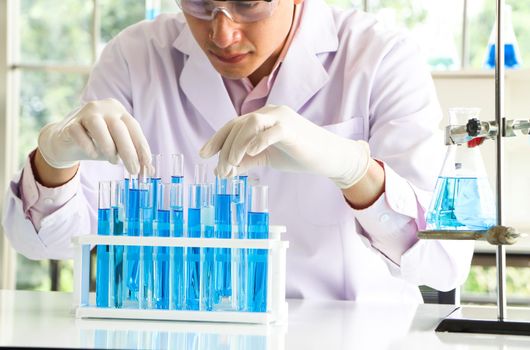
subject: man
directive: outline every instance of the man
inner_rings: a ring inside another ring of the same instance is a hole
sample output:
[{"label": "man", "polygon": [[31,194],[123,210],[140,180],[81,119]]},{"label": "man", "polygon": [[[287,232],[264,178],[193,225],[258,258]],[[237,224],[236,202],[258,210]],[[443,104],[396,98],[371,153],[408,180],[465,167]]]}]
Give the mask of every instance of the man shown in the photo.
[{"label": "man", "polygon": [[386,30],[369,15],[356,11],[341,12],[330,8],[320,0],[272,0],[238,1],[178,0],[184,14],[159,16],[154,22],[142,22],[125,30],[107,45],[91,75],[81,100],[83,104],[62,122],[48,125],[40,132],[37,150],[31,154],[23,171],[10,185],[3,224],[14,248],[32,259],[71,257],[70,237],[95,231],[97,181],[117,176],[108,162],[116,163],[120,157],[131,174],[150,163],[152,153],[184,153],[189,177],[192,164],[210,157],[219,153],[216,174],[227,177],[249,169],[270,187],[271,222],[288,227],[287,296],[326,299],[421,301],[417,285],[425,284],[443,291],[457,287],[467,276],[472,251],[470,243],[417,241],[416,231],[425,227],[424,216],[442,159],[444,148],[438,132],[440,113],[429,71],[421,61],[416,46],[402,34]]}]

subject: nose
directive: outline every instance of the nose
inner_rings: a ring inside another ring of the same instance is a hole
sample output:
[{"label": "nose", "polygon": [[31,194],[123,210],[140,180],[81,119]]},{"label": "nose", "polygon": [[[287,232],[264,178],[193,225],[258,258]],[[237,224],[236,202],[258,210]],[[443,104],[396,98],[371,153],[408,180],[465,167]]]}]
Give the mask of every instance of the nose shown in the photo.
[{"label": "nose", "polygon": [[229,47],[234,44],[241,40],[241,33],[236,23],[227,16],[223,11],[218,11],[215,15],[214,19],[212,21],[212,25],[211,30],[210,37],[213,43],[218,47],[222,49]]}]

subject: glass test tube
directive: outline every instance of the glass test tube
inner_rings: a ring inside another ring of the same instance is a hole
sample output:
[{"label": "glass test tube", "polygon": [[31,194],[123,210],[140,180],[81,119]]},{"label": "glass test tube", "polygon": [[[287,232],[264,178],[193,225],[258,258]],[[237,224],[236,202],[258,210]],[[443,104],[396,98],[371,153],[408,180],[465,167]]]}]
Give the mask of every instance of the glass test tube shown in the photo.
[{"label": "glass test tube", "polygon": [[[267,306],[268,255],[269,251],[265,249],[248,249],[247,257],[248,261],[247,290],[247,312],[267,312]],[[248,239],[268,239],[269,235],[268,192],[268,186],[259,185],[250,187],[250,201],[248,217]]]},{"label": "glass test tube", "polygon": [[[154,220],[153,209],[155,200],[153,196],[155,191],[152,180],[147,174],[145,170],[141,172],[141,177],[139,178],[140,200],[141,236],[153,236],[154,232]],[[145,308],[149,309],[153,308],[154,271],[153,264],[153,246],[140,246],[140,253],[140,308]]]},{"label": "glass test tube", "polygon": [[[231,248],[215,248],[214,252],[215,266],[214,277],[215,275],[215,282],[214,307],[218,309],[231,309],[232,284],[231,261]],[[228,239],[232,237],[231,208],[231,202],[232,182],[232,178],[222,178],[216,177],[215,214],[215,238],[222,239]]]},{"label": "glass test tube", "polygon": [[[201,280],[200,285],[200,309],[204,311],[209,311],[213,310],[214,282],[214,248],[205,247],[201,249],[201,271],[200,276]],[[201,193],[201,224],[203,229],[201,235],[202,238],[214,238],[215,234],[215,216],[214,201],[215,195],[214,184],[212,183],[206,185]]]},{"label": "glass test tube", "polygon": [[[111,269],[112,273],[111,278],[111,282],[112,290],[110,298],[111,298],[111,307],[120,308],[123,306],[123,252],[124,246],[114,245],[110,251]],[[113,225],[112,228],[112,235],[117,236],[122,236],[124,233],[125,211],[126,202],[125,201],[125,181],[111,181],[111,205]]]},{"label": "glass test tube", "polygon": [[[96,305],[99,307],[109,307],[109,286],[110,282],[109,273],[109,245],[98,245],[97,250],[96,288]],[[111,229],[111,187],[109,181],[99,182],[98,205],[98,224],[97,235],[110,235]]]},{"label": "glass test tube", "polygon": [[[196,247],[188,247],[186,250],[186,309],[191,310],[199,310],[200,286],[200,248]],[[189,191],[188,214],[187,229],[188,227],[188,237],[195,238],[200,238],[201,234],[200,209],[201,207],[201,184],[189,184]]]},{"label": "glass test tube", "polygon": [[[139,308],[139,273],[140,247],[136,246],[125,246],[123,255],[125,279],[124,302],[123,306],[127,308]],[[141,230],[140,211],[140,191],[138,178],[134,175],[128,175],[130,176],[125,183],[127,184],[126,191],[126,219],[127,235],[136,237],[140,235]]]},{"label": "glass test tube", "polygon": [[171,157],[171,182],[174,183],[183,183],[184,181],[184,162],[183,164],[184,159],[182,154],[172,154]]},{"label": "glass test tube", "polygon": [[[169,284],[170,262],[170,252],[168,247],[159,246],[155,248],[155,260],[154,264],[155,277],[154,300],[154,307],[157,309],[169,309],[169,296],[170,288]],[[156,236],[161,237],[171,237],[171,193],[173,184],[169,183],[158,183],[157,200],[156,231]]]},{"label": "glass test tube", "polygon": [[[170,288],[170,309],[175,309],[180,310],[185,308],[185,286],[184,263],[184,251],[183,247],[172,247],[170,251],[170,280],[169,284]],[[183,204],[183,185],[182,181],[177,183],[172,183],[170,192],[171,220],[171,224],[173,229],[171,233],[173,237],[184,237]]]},{"label": "glass test tube", "polygon": [[[246,249],[232,249],[233,258],[232,273],[232,293],[233,291],[232,301],[234,309],[240,311],[244,311],[246,306],[246,291],[245,287],[246,273]],[[232,222],[234,223],[233,230],[235,238],[240,239],[246,238],[246,203],[246,184],[242,177],[238,176],[234,178],[232,185]]]}]

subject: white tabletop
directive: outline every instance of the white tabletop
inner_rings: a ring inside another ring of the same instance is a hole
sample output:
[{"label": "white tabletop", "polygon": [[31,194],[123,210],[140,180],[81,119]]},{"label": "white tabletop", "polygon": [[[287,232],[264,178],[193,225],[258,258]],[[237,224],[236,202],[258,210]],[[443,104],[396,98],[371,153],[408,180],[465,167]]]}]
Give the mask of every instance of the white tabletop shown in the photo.
[{"label": "white tabletop", "polygon": [[[243,325],[190,322],[75,319],[72,308],[72,297],[71,293],[14,291],[0,290],[0,346],[83,348],[99,347],[97,348],[162,349],[250,349],[255,350],[308,349],[430,349],[530,349],[530,337],[437,333],[433,330],[440,320],[453,311],[454,307],[445,305],[415,305],[375,304],[340,301],[316,301],[289,300],[289,319],[287,324],[282,326]],[[464,308],[466,317],[487,312],[495,314],[495,309],[473,308]],[[519,314],[530,319],[530,310],[524,309]]]}]

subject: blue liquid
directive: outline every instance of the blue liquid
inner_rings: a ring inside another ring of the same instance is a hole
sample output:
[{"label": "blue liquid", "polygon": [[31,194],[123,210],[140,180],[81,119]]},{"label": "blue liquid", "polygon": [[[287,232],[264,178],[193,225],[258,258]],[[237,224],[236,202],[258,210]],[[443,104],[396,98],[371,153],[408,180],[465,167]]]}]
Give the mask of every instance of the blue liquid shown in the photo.
[{"label": "blue liquid", "polygon": [[[125,246],[124,253],[124,257],[126,260],[126,276],[125,280],[126,284],[125,298],[126,306],[133,307],[138,307],[139,295],[139,271],[140,247],[136,246]],[[140,189],[129,189],[128,193],[127,212],[127,236],[140,236]]]},{"label": "blue liquid", "polygon": [[174,183],[183,183],[183,176],[171,176],[171,182]]},{"label": "blue liquid", "polygon": [[[235,260],[237,275],[237,299],[235,302],[235,306],[238,311],[246,311],[246,288],[247,266],[247,253],[246,249],[238,249],[234,251],[235,255]],[[248,176],[238,176],[238,180],[243,181],[243,192],[233,196],[236,223],[237,225],[236,238],[243,239],[247,237],[246,229],[247,209],[246,205],[248,201],[247,192]]]},{"label": "blue liquid", "polygon": [[[169,248],[160,246],[156,248],[155,275],[154,303],[155,309],[169,309],[169,273],[170,263]],[[158,210],[157,227],[157,236],[162,237],[170,237],[170,210]]]},{"label": "blue liquid", "polygon": [[[214,281],[214,248],[202,248],[201,259],[202,268],[201,281],[202,288],[201,293],[201,310],[209,311],[213,311]],[[214,226],[210,225],[204,225],[204,238],[214,238],[215,233]]]},{"label": "blue liquid", "polygon": [[[200,248],[196,247],[187,247],[186,262],[186,284],[187,288],[186,295],[186,309],[191,310],[199,310],[200,288]],[[188,237],[195,238],[200,238],[201,236],[200,208],[188,208]]]},{"label": "blue liquid", "polygon": [[[153,247],[149,246],[141,246],[141,261],[143,278],[141,282],[142,283],[141,298],[141,308],[153,308],[153,302],[154,277],[153,254]],[[140,190],[140,194],[142,229],[141,235],[146,237],[153,236],[154,220],[154,206],[152,198],[155,197],[150,197],[147,190]],[[156,179],[152,179],[154,185],[156,183]],[[156,190],[153,187],[152,191],[156,194]]]},{"label": "blue liquid", "polygon": [[427,229],[453,230],[486,230],[495,224],[495,209],[491,192],[487,179],[467,178],[438,177],[434,196],[435,200],[431,209],[427,215]]},{"label": "blue liquid", "polygon": [[[247,311],[252,312],[267,312],[267,282],[268,260],[268,250],[264,249],[248,249],[248,267],[247,302]],[[248,217],[248,235],[249,239],[268,239],[269,219],[268,213],[263,213],[249,212]]]},{"label": "blue liquid", "polygon": [[[214,274],[215,278],[215,304],[220,303],[223,297],[229,297],[232,295],[231,284],[231,249],[227,248],[215,248],[214,254],[215,262],[215,270]],[[217,194],[215,197],[215,223],[216,227],[215,238],[231,238],[231,195],[223,194]]]},{"label": "blue liquid", "polygon": [[[170,259],[171,263],[170,268],[170,308],[180,310],[184,309],[185,303],[185,286],[184,263],[184,248],[180,247],[172,247],[170,253]],[[184,228],[183,227],[183,211],[180,209],[171,211],[172,219],[174,227],[173,236],[176,237],[183,237]]]},{"label": "blue liquid", "polygon": [[[97,255],[96,298],[96,305],[99,307],[108,307],[109,293],[109,286],[110,282],[109,277],[109,245],[97,245]],[[98,235],[110,235],[110,229],[111,209],[98,209]]]},{"label": "blue liquid", "polygon": [[[520,58],[516,53],[514,44],[510,43],[506,43],[504,50],[504,58],[505,62],[504,63],[506,68],[516,68],[520,67],[521,61],[520,63]],[[488,44],[488,52],[485,64],[486,67],[491,69],[495,68],[496,57],[496,53],[495,44]]]},{"label": "blue liquid", "polygon": [[[114,307],[119,308],[123,307],[123,251],[124,247],[115,245],[112,252],[113,254],[113,270],[114,274],[113,279],[113,299]],[[119,207],[113,207],[112,210],[113,219],[114,223],[113,228],[113,236],[122,236],[124,232],[123,223],[119,215]]]}]

